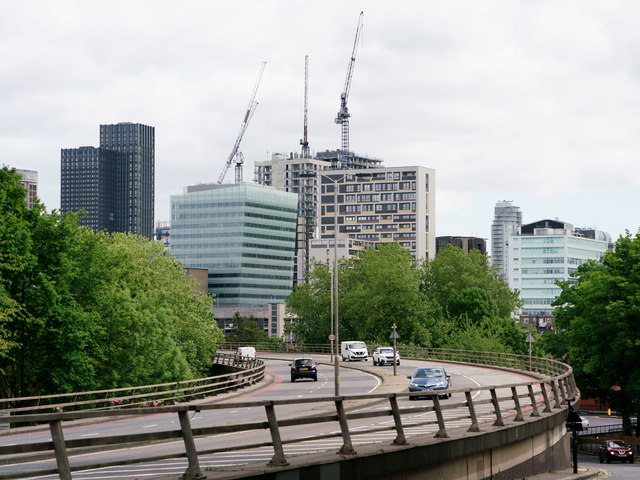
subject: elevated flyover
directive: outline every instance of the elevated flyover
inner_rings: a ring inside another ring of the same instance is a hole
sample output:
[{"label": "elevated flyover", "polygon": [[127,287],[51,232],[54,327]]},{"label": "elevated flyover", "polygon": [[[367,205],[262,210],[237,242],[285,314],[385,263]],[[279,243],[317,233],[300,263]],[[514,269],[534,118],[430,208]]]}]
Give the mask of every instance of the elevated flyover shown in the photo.
[{"label": "elevated flyover", "polygon": [[[57,466],[46,473],[58,473],[60,478],[71,478],[73,471],[178,457],[188,458],[183,479],[209,478],[328,479],[383,479],[438,478],[447,479],[522,478],[529,475],[567,467],[570,461],[565,427],[567,399],[579,395],[569,365],[543,358],[476,352],[446,351],[413,352],[415,356],[453,365],[479,366],[519,374],[520,381],[499,385],[489,385],[451,390],[452,398],[445,402],[434,397],[429,401],[403,406],[410,394],[397,392],[405,389],[406,381],[389,377],[390,368],[376,370],[385,378],[384,393],[361,395],[218,404],[187,404],[115,410],[108,413],[117,418],[164,413],[178,416],[180,430],[151,433],[135,433],[122,437],[64,440],[60,423],[104,416],[105,412],[85,411],[13,416],[12,421],[49,422],[53,440],[47,445],[20,446],[22,455],[48,449],[54,450]],[[109,449],[134,444],[164,445],[172,439],[173,451],[137,458],[118,459],[111,455],[83,462],[75,461],[75,453],[91,448]],[[226,451],[247,452],[252,448],[268,448],[272,451],[270,462],[245,464],[241,467],[211,469],[201,464],[204,457]],[[333,451],[317,451],[312,455],[288,454],[291,445],[337,437],[341,446]],[[224,419],[204,428],[191,428],[190,418],[195,412],[218,411]],[[236,423],[228,413],[240,407],[255,408],[263,412],[260,420]],[[276,412],[284,405],[309,404],[309,413],[280,419]],[[390,441],[359,443],[358,438],[367,435],[382,435],[391,432]],[[9,455],[11,447],[2,446],[0,455]],[[219,435],[233,434],[221,443]],[[24,476],[0,476],[0,478],[29,478]],[[413,434],[420,427],[428,433]],[[333,429],[319,429],[323,425],[333,425]],[[174,475],[146,478],[178,478]]]}]

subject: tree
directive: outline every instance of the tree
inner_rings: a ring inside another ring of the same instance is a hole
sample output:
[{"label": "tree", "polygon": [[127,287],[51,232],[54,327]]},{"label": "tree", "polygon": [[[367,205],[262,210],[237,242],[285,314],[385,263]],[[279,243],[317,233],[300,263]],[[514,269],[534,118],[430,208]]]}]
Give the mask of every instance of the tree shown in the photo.
[{"label": "tree", "polygon": [[456,343],[465,344],[466,348],[517,353],[525,353],[524,334],[513,317],[516,308],[519,304],[518,294],[510,289],[490,264],[486,255],[477,250],[471,250],[468,254],[459,248],[449,245],[439,251],[433,260],[425,263],[422,272],[423,288],[427,297],[436,307],[437,323],[432,331],[433,345],[439,347],[455,348]]},{"label": "tree", "polygon": [[394,242],[366,249],[355,259],[348,260],[340,270],[340,323],[342,339],[363,339],[376,344],[388,344],[392,325],[396,323],[398,336],[406,343],[428,344],[430,340],[429,328],[432,316],[432,308],[421,289],[420,272],[410,252]]},{"label": "tree", "polygon": [[[420,274],[409,251],[394,242],[363,250],[358,257],[350,260],[339,259],[339,318],[340,338],[364,340],[371,343],[387,344],[392,324],[397,324],[398,333],[404,342],[427,343],[429,338],[430,307],[420,288]],[[323,264],[313,264],[308,274],[306,283],[295,287],[287,302],[288,309],[293,318],[293,330],[297,339],[314,343],[326,343],[328,334],[333,331],[331,319],[331,301],[332,279],[331,271]]]},{"label": "tree", "polygon": [[253,344],[256,343],[263,343],[268,341],[269,335],[262,329],[258,325],[254,316],[252,314],[248,317],[242,316],[239,312],[235,312],[233,319],[233,324],[234,326],[232,336],[236,342]]},{"label": "tree", "polygon": [[76,214],[47,213],[38,201],[32,209],[26,207],[25,192],[13,170],[4,167],[0,172],[0,206],[4,211],[0,219],[0,380],[5,397],[19,394],[24,382],[26,394],[34,395],[130,386],[187,379],[207,374],[218,342],[224,338],[213,322],[210,298],[196,291],[194,281],[184,274],[183,267],[160,244],[133,235],[98,233],[79,227]]},{"label": "tree", "polygon": [[610,400],[623,418],[624,425],[628,428],[630,414],[640,411],[640,331],[638,327],[640,320],[640,232],[633,236],[629,232],[617,240],[614,251],[606,253],[600,263],[591,261],[580,266],[571,280],[560,284],[562,292],[554,303],[557,327],[564,330],[571,365],[575,368],[578,381],[585,379],[588,393]]}]

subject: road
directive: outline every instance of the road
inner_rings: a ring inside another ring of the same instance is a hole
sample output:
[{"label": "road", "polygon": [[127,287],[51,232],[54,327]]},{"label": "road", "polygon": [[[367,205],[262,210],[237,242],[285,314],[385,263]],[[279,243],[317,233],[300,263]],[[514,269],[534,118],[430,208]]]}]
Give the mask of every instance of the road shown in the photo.
[{"label": "road", "polygon": [[[190,420],[193,428],[239,422],[265,421],[264,409],[256,407],[242,407],[242,401],[269,400],[330,396],[334,395],[333,366],[327,363],[319,365],[318,381],[308,380],[289,381],[289,361],[265,358],[268,374],[274,381],[268,385],[233,397],[215,399],[220,402],[232,402],[238,405],[238,409],[197,412]],[[407,376],[417,367],[434,362],[403,360],[396,377],[389,377],[394,367],[372,367],[371,362],[343,363],[340,370],[341,382],[341,395],[363,394],[391,388],[395,391],[407,391]],[[179,428],[177,417],[170,413],[112,421],[66,427],[64,433],[66,439],[122,435],[133,432],[145,432],[175,430]],[[74,473],[74,479],[115,479],[140,478],[153,473],[182,474],[186,468],[186,459],[179,458],[144,465],[136,464]],[[446,367],[452,376],[453,388],[458,388],[515,383],[528,378],[521,375],[488,368],[453,365]],[[183,451],[182,441],[105,452],[76,455],[70,458],[72,467],[94,462],[98,454],[100,460],[129,458],[138,459],[153,454]],[[200,456],[200,463],[203,470],[260,461],[268,462],[274,453],[271,446],[249,450]],[[221,445],[230,446],[269,441],[268,432],[253,431],[197,439],[198,450],[212,449]],[[338,450],[343,442],[338,437],[304,442],[285,446],[286,456],[302,455],[325,450]],[[406,430],[406,436],[433,434],[437,429],[432,412],[404,415],[403,422],[416,425]],[[290,438],[299,439],[325,433],[338,433],[337,424],[327,423],[312,426],[292,427],[283,432],[283,440]],[[0,438],[1,445],[50,441],[48,430],[25,433],[16,433]],[[393,422],[388,416],[350,421],[350,431],[355,432],[376,428],[393,426]],[[353,438],[354,447],[368,443],[391,442],[396,435],[394,430],[369,434],[363,434]],[[4,465],[2,469],[4,473],[35,471],[54,467],[51,459],[27,464]],[[279,419],[308,413],[320,404],[278,406],[277,415]],[[447,422],[447,428],[468,428],[470,422],[460,412],[447,412],[448,418],[461,417]],[[400,408],[414,407],[418,402],[400,399]],[[463,394],[454,394],[450,402],[464,402]],[[491,407],[486,404],[484,411],[478,411],[478,416],[489,416]],[[316,361],[329,362],[328,356],[316,355]],[[54,475],[37,477],[51,479],[58,477]],[[383,386],[380,377],[381,373],[387,381]],[[348,367],[366,367],[368,371]],[[486,391],[475,395],[489,395]]]}]

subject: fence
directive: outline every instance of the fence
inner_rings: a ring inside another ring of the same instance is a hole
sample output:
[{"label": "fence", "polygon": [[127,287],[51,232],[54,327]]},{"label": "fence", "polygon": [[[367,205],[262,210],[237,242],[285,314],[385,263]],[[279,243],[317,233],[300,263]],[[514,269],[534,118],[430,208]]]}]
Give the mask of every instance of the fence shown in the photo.
[{"label": "fence", "polygon": [[[480,432],[486,419],[480,419],[477,410],[485,404],[490,408],[492,426],[504,426],[508,420],[515,422],[525,422],[525,411],[535,418],[561,408],[567,399],[579,395],[570,366],[550,360],[513,355],[492,354],[485,352],[451,352],[445,360],[474,358],[476,363],[523,371],[533,366],[540,375],[538,380],[507,385],[447,390],[448,393],[465,395],[463,402],[441,404],[437,396],[433,396],[431,405],[399,409],[398,399],[420,395],[409,393],[377,394],[236,403],[232,404],[182,405],[116,410],[108,414],[115,417],[136,416],[161,413],[178,415],[180,430],[99,438],[84,438],[65,441],[61,422],[105,416],[103,411],[85,411],[24,415],[17,415],[12,419],[22,422],[49,422],[52,439],[50,443],[17,445],[0,447],[0,455],[34,454],[54,450],[57,468],[35,472],[32,476],[58,473],[60,479],[70,480],[72,470],[87,469],[174,458],[175,454],[150,456],[133,460],[104,461],[71,468],[68,454],[89,447],[121,446],[182,438],[185,450],[179,456],[188,458],[188,466],[182,478],[186,480],[203,478],[197,456],[233,450],[269,446],[274,449],[270,465],[284,465],[288,463],[284,453],[283,445],[303,441],[297,438],[283,439],[283,428],[338,421],[340,433],[317,435],[314,439],[341,437],[342,445],[338,453],[355,453],[349,421],[359,419],[392,416],[393,426],[357,431],[362,434],[395,429],[396,435],[393,444],[406,445],[405,428],[402,418],[403,414],[435,412],[435,420],[428,420],[421,423],[437,425],[436,438],[448,438],[447,423],[461,418],[468,419],[470,432]],[[264,409],[265,420],[260,422],[236,423],[192,429],[188,412],[255,407]],[[197,451],[195,445],[195,437],[266,429],[270,433],[269,441],[233,447],[226,447]],[[275,411],[275,406],[318,403],[331,408],[330,413],[278,420]],[[389,406],[380,409],[347,413],[345,403],[363,400],[383,402]],[[459,408],[459,415],[445,420],[445,411]],[[0,476],[4,479],[17,478],[9,474]],[[486,394],[475,398],[476,393]],[[7,422],[0,416],[0,423]]]},{"label": "fence", "polygon": [[217,394],[261,381],[264,376],[264,363],[260,360],[237,356],[230,354],[218,353],[215,358],[213,364],[230,368],[235,372],[198,379],[151,385],[65,394],[0,399],[0,417],[11,414],[11,422],[15,423],[14,416],[18,414],[75,411],[80,410],[111,410],[119,408],[130,408],[162,405],[188,401]]}]

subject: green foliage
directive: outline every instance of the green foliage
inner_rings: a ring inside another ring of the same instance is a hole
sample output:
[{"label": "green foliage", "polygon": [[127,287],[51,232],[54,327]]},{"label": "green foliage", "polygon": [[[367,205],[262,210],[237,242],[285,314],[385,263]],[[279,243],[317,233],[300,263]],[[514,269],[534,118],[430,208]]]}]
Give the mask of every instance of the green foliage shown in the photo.
[{"label": "green foliage", "polygon": [[[561,283],[562,292],[555,302],[556,325],[565,331],[565,337],[570,362],[580,374],[579,379],[585,380],[590,394],[611,399],[622,414],[637,413],[640,408],[640,330],[638,326],[640,318],[640,232],[633,237],[627,232],[626,236],[621,236],[616,243],[614,252],[607,252],[601,263],[589,262],[580,266],[573,281]],[[613,391],[612,386],[621,387]]]},{"label": "green foliage", "polygon": [[504,281],[490,264],[486,255],[475,249],[467,254],[457,247],[447,246],[439,251],[432,261],[424,264],[423,273],[423,282],[425,294],[432,304],[437,305],[436,311],[439,328],[433,330],[433,347],[464,348],[517,353],[524,353],[527,348],[524,341],[525,335],[512,316],[519,303],[518,293],[510,290]]},{"label": "green foliage", "polygon": [[234,328],[228,340],[234,342],[239,342],[247,344],[264,343],[269,341],[269,334],[259,327],[253,314],[248,317],[242,316],[239,312],[235,312],[233,319]]},{"label": "green foliage", "polygon": [[[0,379],[5,396],[17,395],[21,381],[21,353],[24,353],[25,393],[32,395],[119,387],[166,382],[206,375],[217,346],[224,338],[215,325],[211,311],[211,298],[196,291],[194,281],[184,274],[183,268],[161,245],[132,235],[96,233],[78,226],[76,215],[47,214],[41,204],[30,210],[24,205],[24,193],[12,171],[0,169],[0,203],[11,214],[0,216],[0,304],[3,308],[0,318]],[[6,232],[17,235],[21,241],[15,242]],[[25,289],[26,284],[37,287]]]},{"label": "green foliage", "polygon": [[[458,248],[452,247],[442,250],[430,263],[415,263],[409,251],[394,243],[389,243],[362,252],[357,259],[341,260],[339,268],[339,305],[340,339],[364,340],[371,344],[388,344],[392,324],[397,324],[400,343],[448,348],[462,348],[523,353],[526,349],[523,332],[511,316],[518,302],[517,294],[510,290],[489,264],[486,256],[476,252],[468,255]],[[292,329],[298,340],[313,343],[326,343],[327,336],[331,331],[331,273],[325,264],[315,264],[310,270],[305,284],[295,287],[288,300],[288,309],[292,317]]]}]

